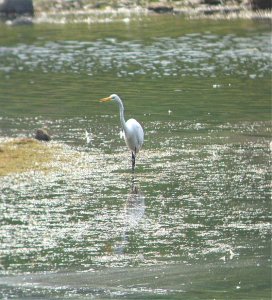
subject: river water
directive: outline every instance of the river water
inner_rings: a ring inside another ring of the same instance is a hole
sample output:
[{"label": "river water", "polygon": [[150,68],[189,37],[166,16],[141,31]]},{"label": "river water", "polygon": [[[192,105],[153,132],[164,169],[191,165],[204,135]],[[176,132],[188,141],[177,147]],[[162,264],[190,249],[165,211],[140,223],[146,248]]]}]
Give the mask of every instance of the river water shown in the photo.
[{"label": "river water", "polygon": [[[269,299],[271,279],[271,199],[270,151],[271,143],[271,35],[269,22],[258,20],[186,20],[179,16],[138,16],[134,18],[107,19],[89,24],[57,24],[43,23],[19,27],[0,24],[0,141],[10,138],[32,136],[37,128],[46,127],[52,135],[54,145],[58,145],[60,161],[52,162],[53,169],[49,172],[29,172],[4,176],[0,180],[0,297],[27,299],[113,299]],[[145,144],[137,158],[135,175],[131,173],[130,154],[119,135],[120,127],[118,109],[113,103],[99,103],[97,99],[118,93],[124,101],[126,118],[133,117],[142,122],[145,132]],[[86,142],[85,129],[91,132],[91,142]]]}]

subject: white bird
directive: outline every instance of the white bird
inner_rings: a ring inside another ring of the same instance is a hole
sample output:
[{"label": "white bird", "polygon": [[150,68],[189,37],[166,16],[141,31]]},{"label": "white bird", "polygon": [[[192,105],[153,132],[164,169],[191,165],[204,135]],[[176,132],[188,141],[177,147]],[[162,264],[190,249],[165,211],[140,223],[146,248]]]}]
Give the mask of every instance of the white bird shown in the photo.
[{"label": "white bird", "polygon": [[91,144],[93,139],[93,134],[92,136],[91,129],[89,132],[86,128],[85,131],[86,142],[87,144]]},{"label": "white bird", "polygon": [[124,113],[124,108],[123,103],[119,96],[115,94],[113,94],[108,97],[100,99],[100,102],[107,102],[112,101],[117,103],[119,107],[121,125],[124,131],[124,136],[126,144],[131,151],[132,153],[132,169],[134,172],[136,157],[136,155],[139,151],[143,144],[144,140],[144,132],[142,126],[136,120],[132,118],[126,121],[125,122]]}]

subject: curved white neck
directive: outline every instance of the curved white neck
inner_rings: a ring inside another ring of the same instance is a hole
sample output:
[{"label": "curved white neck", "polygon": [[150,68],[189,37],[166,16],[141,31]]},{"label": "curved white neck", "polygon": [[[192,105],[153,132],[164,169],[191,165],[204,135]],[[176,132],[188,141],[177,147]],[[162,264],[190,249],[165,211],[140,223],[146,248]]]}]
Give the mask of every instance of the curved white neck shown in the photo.
[{"label": "curved white neck", "polygon": [[122,100],[118,101],[120,116],[120,121],[123,128],[125,131],[125,124],[124,111],[124,107],[122,101],[120,101]]}]

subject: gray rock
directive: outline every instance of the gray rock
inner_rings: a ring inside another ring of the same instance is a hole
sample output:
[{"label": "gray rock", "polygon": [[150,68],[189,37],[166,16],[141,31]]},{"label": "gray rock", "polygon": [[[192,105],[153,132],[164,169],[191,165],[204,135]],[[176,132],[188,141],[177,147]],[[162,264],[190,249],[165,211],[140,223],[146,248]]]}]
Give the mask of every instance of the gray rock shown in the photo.
[{"label": "gray rock", "polygon": [[251,5],[253,10],[266,9],[271,9],[272,7],[272,1],[270,0],[251,0]]},{"label": "gray rock", "polygon": [[7,16],[22,15],[29,15],[33,16],[34,15],[34,11],[33,4],[32,0],[2,0],[2,4],[0,1],[0,14]]}]

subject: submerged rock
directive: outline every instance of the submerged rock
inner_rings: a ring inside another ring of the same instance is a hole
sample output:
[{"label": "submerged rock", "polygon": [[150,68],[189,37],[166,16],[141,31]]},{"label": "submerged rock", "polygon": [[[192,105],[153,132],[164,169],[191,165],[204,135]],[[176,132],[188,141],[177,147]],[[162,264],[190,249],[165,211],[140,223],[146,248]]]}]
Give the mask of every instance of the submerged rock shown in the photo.
[{"label": "submerged rock", "polygon": [[50,135],[48,133],[45,129],[39,129],[36,131],[35,138],[36,139],[42,141],[50,141],[51,139]]}]

